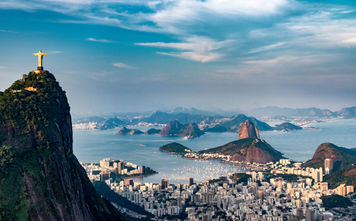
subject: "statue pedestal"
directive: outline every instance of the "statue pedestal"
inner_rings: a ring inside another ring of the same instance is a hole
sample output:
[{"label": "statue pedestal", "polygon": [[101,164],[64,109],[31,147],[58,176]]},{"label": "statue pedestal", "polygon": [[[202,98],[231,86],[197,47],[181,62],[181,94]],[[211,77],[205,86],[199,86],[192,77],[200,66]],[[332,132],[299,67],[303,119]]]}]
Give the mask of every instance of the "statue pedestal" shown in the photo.
[{"label": "statue pedestal", "polygon": [[33,72],[37,74],[45,72],[45,69],[44,71],[42,66],[38,66],[36,71],[35,69]]},{"label": "statue pedestal", "polygon": [[34,70],[33,72],[37,74],[43,73],[47,71],[45,70],[41,69],[43,70]]}]

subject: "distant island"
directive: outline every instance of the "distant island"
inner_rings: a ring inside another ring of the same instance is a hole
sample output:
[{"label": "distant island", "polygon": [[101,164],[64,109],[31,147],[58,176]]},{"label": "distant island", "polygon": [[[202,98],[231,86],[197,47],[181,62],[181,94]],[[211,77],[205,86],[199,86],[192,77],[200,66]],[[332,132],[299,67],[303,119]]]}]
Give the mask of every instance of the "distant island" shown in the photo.
[{"label": "distant island", "polygon": [[158,149],[161,151],[175,154],[184,155],[184,154],[192,152],[192,150],[191,149],[176,142],[172,142],[174,143],[170,143],[162,146]]},{"label": "distant island", "polygon": [[238,128],[244,128],[246,127],[241,127],[244,122],[249,122],[254,125],[256,125],[256,130],[270,130],[287,131],[285,132],[292,131],[300,130],[303,128],[298,126],[291,123],[287,122],[277,125],[273,127],[264,122],[258,120],[252,117],[248,117],[242,114],[240,114],[231,119],[226,119],[220,123],[214,124],[209,123],[207,124],[201,124],[191,123],[183,124],[177,120],[170,121],[161,129],[151,128],[144,132],[137,129],[129,129],[124,127],[116,134],[121,135],[136,135],[143,134],[149,135],[158,134],[162,136],[173,137],[183,137],[186,139],[191,139],[202,136],[207,132],[221,133],[224,132],[232,132],[245,133]]},{"label": "distant island", "polygon": [[276,125],[274,128],[274,130],[284,131],[286,132],[291,131],[302,130],[303,128],[301,127],[288,122],[284,122],[284,123]]},{"label": "distant island", "polygon": [[120,131],[115,134],[120,135],[138,135],[143,134],[143,132],[137,129],[129,129],[125,127],[123,127]]},{"label": "distant island", "polygon": [[186,139],[190,139],[198,137],[204,134],[195,123],[183,124],[177,121],[174,121],[170,122],[164,127],[161,130],[153,128],[150,129],[145,132],[140,131],[142,130],[134,129],[129,129],[125,127],[124,127],[119,131],[115,134],[120,135],[137,135],[144,134],[149,135],[158,134],[162,136],[171,137],[176,137],[180,136],[185,138]]},{"label": "distant island", "polygon": [[200,130],[196,123],[192,123],[186,124],[182,124],[178,121],[171,121],[161,130],[159,134],[162,136],[181,136],[186,138],[189,139],[193,138],[198,137],[204,134],[204,132]]},{"label": "distant island", "polygon": [[144,133],[148,135],[159,134],[161,130],[159,129],[151,128],[149,129]]}]

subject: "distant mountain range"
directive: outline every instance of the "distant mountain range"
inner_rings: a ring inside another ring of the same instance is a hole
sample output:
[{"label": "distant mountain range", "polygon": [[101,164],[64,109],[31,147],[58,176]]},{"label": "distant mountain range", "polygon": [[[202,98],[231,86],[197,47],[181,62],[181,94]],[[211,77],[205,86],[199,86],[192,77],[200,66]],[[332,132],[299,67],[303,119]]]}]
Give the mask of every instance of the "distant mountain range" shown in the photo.
[{"label": "distant mountain range", "polygon": [[241,124],[247,120],[251,121],[256,126],[258,130],[273,130],[273,127],[262,121],[260,121],[253,117],[249,117],[243,114],[239,114],[237,115],[220,123],[215,124],[214,126],[218,125],[227,129],[227,131],[234,132],[238,132]]},{"label": "distant mountain range", "polygon": [[288,117],[302,117],[325,118],[340,117],[347,118],[356,118],[356,106],[344,108],[338,111],[332,111],[328,109],[322,109],[313,107],[311,108],[283,108],[274,106],[270,106],[268,107],[258,108],[250,110],[248,113],[255,116],[260,117],[283,117],[281,116]]},{"label": "distant mountain range", "polygon": [[95,124],[95,129],[99,129],[103,130],[130,125],[136,125],[141,123],[165,125],[173,121],[178,121],[183,124],[195,123],[205,132],[223,132],[228,131],[233,132],[237,132],[240,124],[246,120],[251,120],[256,126],[258,130],[281,130],[286,131],[302,129],[291,124],[281,124],[273,127],[262,121],[255,118],[254,116],[261,118],[272,118],[285,121],[292,121],[295,119],[305,119],[320,120],[332,118],[342,118],[347,119],[356,118],[356,106],[354,107],[348,107],[334,112],[328,109],[310,108],[299,108],[295,109],[291,108],[269,107],[254,109],[249,112],[249,116],[242,114],[238,114],[231,117],[223,114],[219,114],[212,112],[204,111],[192,108],[178,108],[168,112],[156,111],[150,114],[129,114],[112,117],[100,117],[100,116],[81,118],[74,121],[76,124],[94,122]]},{"label": "distant mountain range", "polygon": [[158,111],[154,112],[150,115],[146,117],[139,119],[135,119],[136,122],[145,122],[149,123],[166,124],[172,121],[176,120],[184,124],[189,123],[198,123],[202,121],[208,117],[209,115],[193,113],[186,113],[182,112],[176,113],[170,113]]},{"label": "distant mountain range", "polygon": [[356,106],[352,107],[350,107],[344,108],[338,111],[337,114],[342,117],[347,119],[356,118]]}]

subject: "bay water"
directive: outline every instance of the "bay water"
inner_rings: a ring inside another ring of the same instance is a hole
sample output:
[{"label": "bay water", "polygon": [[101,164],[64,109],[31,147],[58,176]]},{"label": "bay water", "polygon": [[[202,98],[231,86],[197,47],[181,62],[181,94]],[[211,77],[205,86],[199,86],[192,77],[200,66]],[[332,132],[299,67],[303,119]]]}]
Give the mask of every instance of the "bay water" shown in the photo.
[{"label": "bay water", "polygon": [[[74,140],[74,152],[79,161],[87,163],[92,162],[98,162],[102,159],[108,157],[112,159],[128,161],[140,165],[148,166],[159,173],[155,175],[136,179],[145,182],[154,182],[158,183],[164,178],[168,179],[170,183],[187,183],[190,177],[199,182],[225,175],[229,173],[242,171],[239,167],[217,161],[205,161],[185,159],[180,156],[159,151],[159,147],[170,142],[178,142],[196,151],[219,146],[238,139],[238,134],[229,132],[223,133],[208,133],[198,138],[186,140],[180,137],[162,137],[158,135],[118,135],[114,134],[120,129],[112,129],[103,131],[97,130],[76,130],[73,132]],[[284,156],[297,161],[305,161],[311,158],[316,149],[321,143],[330,142],[342,147],[352,148],[356,148],[356,119],[350,120],[341,120],[312,124],[312,126],[318,129],[305,129],[298,131],[289,132],[271,131],[264,131],[260,132],[260,136],[276,149],[284,154]],[[137,128],[144,130],[149,128]]]}]

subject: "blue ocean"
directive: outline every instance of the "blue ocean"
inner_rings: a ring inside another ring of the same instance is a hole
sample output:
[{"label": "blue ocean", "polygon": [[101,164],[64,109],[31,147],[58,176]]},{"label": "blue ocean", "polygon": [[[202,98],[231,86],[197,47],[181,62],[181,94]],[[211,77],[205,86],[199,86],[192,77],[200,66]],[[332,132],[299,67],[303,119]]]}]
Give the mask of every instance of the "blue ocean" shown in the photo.
[{"label": "blue ocean", "polygon": [[[195,151],[219,146],[237,139],[238,133],[207,133],[201,137],[189,140],[185,140],[179,137],[169,138],[156,135],[129,135],[123,136],[114,134],[120,129],[114,129],[105,131],[95,130],[78,130],[74,131],[74,152],[80,162],[98,162],[102,159],[107,157],[119,160],[123,160],[150,167],[159,173],[155,175],[142,178],[138,178],[143,182],[160,182],[162,178],[168,179],[170,183],[188,183],[188,179],[191,177],[196,181],[202,181],[221,176],[228,173],[242,171],[239,167],[217,161],[203,161],[184,159],[179,156],[159,151],[159,147],[170,142],[178,142],[190,148]],[[341,120],[312,124],[316,129],[304,129],[300,131],[290,132],[266,131],[260,133],[261,138],[265,140],[276,149],[284,154],[284,156],[297,161],[304,161],[310,159],[319,144],[326,142],[330,142],[342,147],[352,148],[356,148],[356,119],[350,120]],[[145,130],[148,128],[137,128]]]}]

